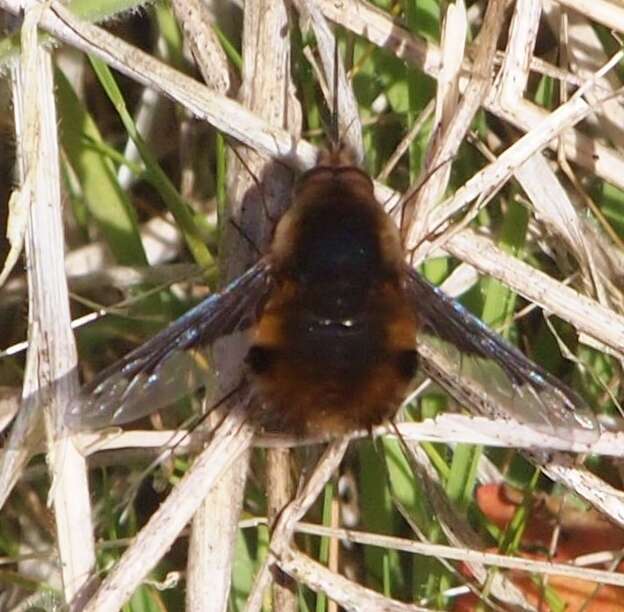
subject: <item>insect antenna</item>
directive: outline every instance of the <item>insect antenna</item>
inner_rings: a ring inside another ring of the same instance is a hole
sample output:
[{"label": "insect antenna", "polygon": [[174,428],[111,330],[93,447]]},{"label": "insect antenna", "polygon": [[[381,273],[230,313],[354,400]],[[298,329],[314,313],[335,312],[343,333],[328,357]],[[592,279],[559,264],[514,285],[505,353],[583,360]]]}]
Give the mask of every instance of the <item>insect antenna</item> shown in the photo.
[{"label": "insect antenna", "polygon": [[312,27],[316,36],[318,53],[321,61],[317,63],[313,56],[308,60],[312,68],[317,74],[324,102],[322,106],[321,119],[324,128],[325,146],[320,159],[322,163],[330,162],[332,164],[361,166],[363,158],[363,147],[360,120],[357,110],[357,102],[353,92],[347,81],[348,77],[340,60],[340,53],[337,29],[331,30],[318,10],[309,6],[312,19]]},{"label": "insect antenna", "polygon": [[332,57],[330,67],[325,63],[323,55],[323,50],[319,49],[321,56],[321,66],[314,63],[312,59],[309,60],[313,68],[316,72],[320,82],[321,96],[324,102],[322,106],[321,121],[323,125],[323,130],[327,143],[326,149],[332,158],[341,150],[341,144],[343,140],[339,125],[339,86],[340,82],[339,63],[339,53],[338,40],[336,35],[334,35]]},{"label": "insect antenna", "polygon": [[341,133],[340,127],[339,98],[340,81],[339,62],[339,48],[338,37],[334,36],[334,42],[333,61],[332,104],[329,130],[330,152],[335,155],[341,152],[345,147],[346,138],[351,129],[358,119],[355,115],[343,129]]},{"label": "insect antenna", "polygon": [[338,97],[339,93],[338,63],[339,59],[338,55],[339,51],[338,46],[338,39],[335,35],[334,40],[334,48],[333,63],[332,104],[330,126],[330,145],[333,153],[340,151],[340,144],[341,140],[339,130],[339,109],[338,105],[339,101]]}]

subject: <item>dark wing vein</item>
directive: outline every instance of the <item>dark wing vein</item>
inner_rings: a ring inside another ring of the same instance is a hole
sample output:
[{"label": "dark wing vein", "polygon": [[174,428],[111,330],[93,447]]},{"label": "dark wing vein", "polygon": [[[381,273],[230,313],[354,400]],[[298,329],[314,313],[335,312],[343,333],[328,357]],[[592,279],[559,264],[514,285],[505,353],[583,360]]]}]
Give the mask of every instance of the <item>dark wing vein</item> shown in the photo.
[{"label": "dark wing vein", "polygon": [[405,286],[408,297],[418,317],[422,320],[425,327],[439,338],[454,345],[461,353],[491,360],[498,365],[517,388],[528,386],[534,395],[541,400],[545,410],[558,413],[550,415],[554,422],[565,423],[572,427],[598,431],[598,425],[595,416],[580,395],[541,367],[530,360],[519,350],[505,340],[459,303],[422,277],[418,272],[408,267]]},{"label": "dark wing vein", "polygon": [[219,338],[248,327],[255,321],[259,308],[269,294],[272,282],[270,262],[264,257],[239,278],[230,283],[222,292],[213,294],[179,318],[159,333],[101,372],[88,384],[84,386],[69,407],[66,419],[71,428],[94,428],[125,423],[145,415],[204,385],[205,372],[200,372],[196,357],[191,354],[195,348],[207,347]]}]

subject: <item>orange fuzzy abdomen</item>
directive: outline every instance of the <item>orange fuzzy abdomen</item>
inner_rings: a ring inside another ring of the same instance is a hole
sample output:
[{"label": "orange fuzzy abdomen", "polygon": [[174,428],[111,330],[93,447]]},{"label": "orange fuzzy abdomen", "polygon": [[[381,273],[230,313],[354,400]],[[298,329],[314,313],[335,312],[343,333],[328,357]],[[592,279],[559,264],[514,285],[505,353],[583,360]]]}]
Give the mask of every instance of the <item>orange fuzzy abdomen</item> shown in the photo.
[{"label": "orange fuzzy abdomen", "polygon": [[262,406],[260,422],[266,429],[303,434],[338,434],[361,428],[369,429],[393,415],[404,397],[416,366],[415,344],[417,323],[398,284],[391,282],[382,283],[371,289],[364,307],[353,320],[334,321],[320,320],[311,315],[294,284],[286,282],[275,290],[252,333],[252,345],[248,359],[256,389]]}]

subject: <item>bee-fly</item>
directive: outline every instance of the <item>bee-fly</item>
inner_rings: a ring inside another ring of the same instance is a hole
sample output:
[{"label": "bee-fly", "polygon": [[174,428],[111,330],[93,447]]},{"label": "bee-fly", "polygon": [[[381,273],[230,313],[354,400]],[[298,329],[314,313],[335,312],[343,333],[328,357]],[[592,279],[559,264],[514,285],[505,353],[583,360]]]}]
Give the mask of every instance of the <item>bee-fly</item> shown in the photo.
[{"label": "bee-fly", "polygon": [[279,222],[267,258],[271,266],[274,287],[256,325],[251,329],[251,346],[247,360],[262,402],[268,405],[272,420],[280,429],[304,433],[341,433],[358,428],[371,428],[393,415],[415,373],[418,314],[410,306],[405,289],[405,267],[397,228],[374,197],[372,179],[356,167],[345,152],[336,150],[321,157],[318,165],[300,178],[294,191],[292,205]]},{"label": "bee-fly", "polygon": [[[320,155],[317,166],[298,178],[290,207],[277,224],[269,251],[250,269],[219,293],[212,295],[141,346],[97,376],[70,406],[69,423],[89,428],[132,421],[203,385],[190,353],[234,331],[246,329],[250,347],[242,369],[252,385],[258,407],[254,415],[262,428],[302,434],[339,434],[355,429],[372,427],[393,416],[405,396],[416,369],[419,338],[428,332],[455,346],[463,355],[493,361],[507,378],[510,387],[521,399],[515,403],[516,417],[539,414],[539,420],[557,429],[597,431],[595,419],[578,394],[527,358],[458,303],[433,286],[405,263],[405,256],[395,224],[375,198],[371,177],[355,165],[348,152],[335,142],[329,151]],[[460,383],[455,380],[446,385],[452,392]]]}]

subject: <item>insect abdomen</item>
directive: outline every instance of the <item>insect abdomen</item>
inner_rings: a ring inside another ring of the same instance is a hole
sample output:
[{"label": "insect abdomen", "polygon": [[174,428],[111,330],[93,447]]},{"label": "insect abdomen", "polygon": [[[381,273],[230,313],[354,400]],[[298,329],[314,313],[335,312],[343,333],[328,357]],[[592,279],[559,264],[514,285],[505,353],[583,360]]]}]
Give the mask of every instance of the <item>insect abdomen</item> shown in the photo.
[{"label": "insect abdomen", "polygon": [[404,296],[402,252],[396,228],[375,199],[371,179],[355,167],[319,166],[302,177],[297,186],[295,201],[278,224],[270,252],[276,287],[253,332],[248,362],[264,411],[263,422],[267,428],[305,433],[341,433],[359,428],[370,428],[392,415],[401,403],[415,368],[416,320]]},{"label": "insect abdomen", "polygon": [[403,398],[416,367],[415,337],[416,324],[401,298],[399,288],[388,287],[374,289],[358,318],[333,321],[313,317],[303,304],[294,304],[278,291],[267,306],[255,330],[248,362],[265,411],[261,422],[269,429],[294,432],[301,434],[326,433],[341,433],[360,428],[370,428],[393,415]]}]

